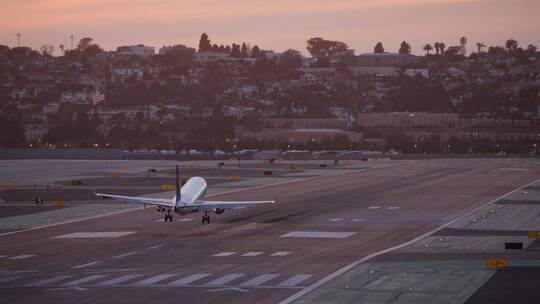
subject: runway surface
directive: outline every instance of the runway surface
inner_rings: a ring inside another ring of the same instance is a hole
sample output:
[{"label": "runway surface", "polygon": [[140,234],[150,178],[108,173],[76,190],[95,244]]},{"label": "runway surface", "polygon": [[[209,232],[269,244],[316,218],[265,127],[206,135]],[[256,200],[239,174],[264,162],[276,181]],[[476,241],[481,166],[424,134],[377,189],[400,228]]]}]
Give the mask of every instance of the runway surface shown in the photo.
[{"label": "runway surface", "polygon": [[[395,165],[284,183],[221,195],[212,199],[232,199],[257,200],[279,198],[275,205],[211,215],[211,225],[200,224],[200,213],[184,217],[175,216],[173,224],[161,222],[163,214],[149,208],[8,235],[0,236],[0,295],[4,303],[235,303],[278,303],[348,264],[371,254],[412,240],[518,187],[531,182],[540,176],[540,163],[533,160],[516,164],[494,159],[446,159],[394,163]],[[521,170],[500,170],[517,167]]]}]

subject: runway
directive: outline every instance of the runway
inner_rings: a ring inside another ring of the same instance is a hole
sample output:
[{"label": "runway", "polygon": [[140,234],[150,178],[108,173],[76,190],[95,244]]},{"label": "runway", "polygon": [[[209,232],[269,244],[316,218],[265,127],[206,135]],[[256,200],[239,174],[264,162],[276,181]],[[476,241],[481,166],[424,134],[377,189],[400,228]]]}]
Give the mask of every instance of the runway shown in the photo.
[{"label": "runway", "polygon": [[161,222],[163,214],[149,208],[2,236],[0,254],[0,294],[3,302],[34,303],[278,303],[301,291],[343,267],[376,252],[405,243],[433,230],[510,191],[540,178],[540,162],[533,160],[467,159],[445,159],[439,160],[396,162],[389,165],[297,180],[287,180],[274,185],[243,190],[217,196],[212,199],[238,199],[261,200],[278,198],[275,205],[211,215],[211,225],[200,224],[200,214],[174,218],[172,223]]}]

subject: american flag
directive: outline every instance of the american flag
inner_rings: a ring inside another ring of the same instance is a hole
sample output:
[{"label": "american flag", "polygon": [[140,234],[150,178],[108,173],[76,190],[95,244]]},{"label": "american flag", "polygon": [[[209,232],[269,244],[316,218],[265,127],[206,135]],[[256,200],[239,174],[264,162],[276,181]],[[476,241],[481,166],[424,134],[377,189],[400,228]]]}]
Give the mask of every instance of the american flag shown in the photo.
[{"label": "american flag", "polygon": [[92,95],[92,105],[95,106],[104,101],[105,101],[105,94],[100,92],[101,91],[96,91],[95,94]]}]

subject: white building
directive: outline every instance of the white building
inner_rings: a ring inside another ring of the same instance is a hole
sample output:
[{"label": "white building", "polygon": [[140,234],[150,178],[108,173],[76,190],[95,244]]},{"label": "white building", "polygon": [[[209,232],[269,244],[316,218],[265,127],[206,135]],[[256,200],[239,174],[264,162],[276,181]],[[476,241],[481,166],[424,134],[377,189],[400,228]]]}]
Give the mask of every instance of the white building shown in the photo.
[{"label": "white building", "polygon": [[111,68],[110,73],[111,71],[111,80],[114,81],[124,81],[129,79],[133,79],[138,81],[143,79],[144,73],[143,69],[141,68],[127,67],[117,67],[115,68]]},{"label": "white building", "polygon": [[81,104],[90,104],[92,100],[92,96],[94,92],[76,91],[67,91],[60,94],[59,101],[60,103]]},{"label": "white building", "polygon": [[140,44],[139,45],[127,46],[122,46],[117,48],[117,53],[123,55],[133,55],[141,57],[148,57],[153,56],[155,52],[155,48],[153,47],[147,46]]}]

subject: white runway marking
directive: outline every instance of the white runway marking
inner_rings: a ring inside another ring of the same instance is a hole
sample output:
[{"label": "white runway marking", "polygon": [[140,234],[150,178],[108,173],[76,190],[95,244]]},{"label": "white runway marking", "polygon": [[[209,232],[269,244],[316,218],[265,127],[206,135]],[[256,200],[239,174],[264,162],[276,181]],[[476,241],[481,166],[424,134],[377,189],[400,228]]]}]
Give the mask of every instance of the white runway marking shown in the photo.
[{"label": "white runway marking", "polygon": [[257,286],[262,284],[275,278],[279,276],[279,274],[263,274],[256,277],[241,284],[243,286]]},{"label": "white runway marking", "polygon": [[304,281],[308,279],[314,275],[308,274],[300,274],[292,277],[278,284],[278,286],[287,287],[291,287],[295,286]]},{"label": "white runway marking", "polygon": [[160,244],[156,245],[148,247],[148,249],[156,249],[160,248],[164,246],[163,244]]},{"label": "white runway marking", "polygon": [[62,286],[75,286],[80,285],[85,283],[103,278],[107,276],[108,275],[92,275],[73,281],[72,281],[62,284]]},{"label": "white runway marking", "polygon": [[0,278],[0,283],[5,283],[13,281],[22,277],[16,276],[12,277],[6,277]]},{"label": "white runway marking", "polygon": [[30,284],[27,286],[39,287],[43,286],[47,286],[54,283],[68,279],[72,277],[72,275],[59,275],[61,276],[56,276],[51,278],[42,280]]},{"label": "white runway marking", "polygon": [[496,170],[503,171],[529,171],[529,168],[499,168]]},{"label": "white runway marking", "polygon": [[223,285],[239,278],[244,276],[246,274],[229,274],[220,277],[205,284],[208,285]]},{"label": "white runway marking", "polygon": [[233,255],[237,252],[220,252],[222,253],[215,254],[212,256],[217,257],[224,257]]},{"label": "white runway marking", "polygon": [[345,219],[341,218],[333,218],[328,221],[333,222],[337,222],[342,221]]},{"label": "white runway marking", "polygon": [[388,210],[396,210],[400,208],[400,207],[395,206],[391,206],[386,208]]},{"label": "white runway marking", "polygon": [[120,276],[120,277],[109,280],[99,283],[99,285],[112,285],[128,281],[141,276],[141,274],[127,274],[129,275]]},{"label": "white runway marking", "polygon": [[247,253],[240,255],[243,256],[248,257],[257,256],[263,254],[263,252],[247,252]]},{"label": "white runway marking", "polygon": [[71,233],[54,237],[55,238],[115,238],[125,236],[131,234],[136,233],[136,231],[120,231],[116,232],[79,232]]},{"label": "white runway marking", "polygon": [[210,274],[195,274],[191,275],[173,282],[169,283],[171,285],[186,285],[210,276]]},{"label": "white runway marking", "polygon": [[180,218],[182,219],[178,219],[177,221],[182,222],[187,222],[195,220],[192,218]]},{"label": "white runway marking", "polygon": [[138,252],[130,252],[126,253],[114,256],[114,258],[121,258],[133,255],[137,253]]},{"label": "white runway marking", "polygon": [[26,254],[24,255],[20,255],[9,258],[11,260],[19,260],[26,259],[36,256],[31,254]]},{"label": "white runway marking", "polygon": [[94,265],[100,263],[99,261],[94,261],[92,262],[76,266],[75,266],[71,269],[78,269],[83,268]]},{"label": "white runway marking", "polygon": [[1,258],[9,257],[7,255],[0,255],[0,259]]},{"label": "white runway marking", "polygon": [[339,238],[344,239],[342,238],[347,238],[357,233],[355,232],[334,232],[314,231],[295,231],[279,236],[281,237],[285,237],[306,238]]},{"label": "white runway marking", "polygon": [[172,277],[176,275],[174,274],[161,274],[133,283],[136,285],[150,285],[158,282]]},{"label": "white runway marking", "polygon": [[355,222],[361,222],[366,220],[363,218],[355,218],[350,221]]},{"label": "white runway marking", "polygon": [[280,251],[276,252],[270,255],[271,256],[286,256],[290,254],[292,252],[286,251]]},{"label": "white runway marking", "polygon": [[372,206],[368,207],[368,209],[375,210],[375,209],[379,209],[382,207],[378,206]]}]

